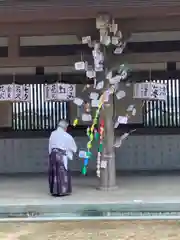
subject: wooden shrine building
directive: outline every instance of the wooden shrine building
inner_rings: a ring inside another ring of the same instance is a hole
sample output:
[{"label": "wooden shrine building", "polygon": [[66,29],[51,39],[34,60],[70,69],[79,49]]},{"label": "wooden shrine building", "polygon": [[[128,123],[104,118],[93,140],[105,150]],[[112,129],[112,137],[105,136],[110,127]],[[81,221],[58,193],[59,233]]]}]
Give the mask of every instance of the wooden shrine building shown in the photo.
[{"label": "wooden shrine building", "polygon": [[[132,70],[131,81],[143,81],[149,79],[166,81],[168,85],[168,100],[166,105],[150,103],[146,103],[143,110],[139,115],[138,121],[132,121],[128,128],[138,128],[137,132],[127,140],[116,156],[121,156],[117,163],[117,170],[163,170],[180,169],[178,162],[180,137],[178,130],[180,125],[179,110],[180,103],[179,96],[180,87],[179,83],[180,75],[180,2],[176,0],[145,0],[141,1],[133,0],[90,0],[35,0],[0,0],[0,85],[14,82],[31,84],[32,90],[32,103],[14,103],[7,106],[1,104],[0,109],[1,118],[0,123],[0,146],[1,152],[0,173],[33,172],[45,172],[47,165],[47,139],[50,131],[54,128],[60,118],[73,119],[75,114],[71,108],[65,103],[43,103],[43,84],[58,81],[67,81],[83,84],[85,80],[84,76],[78,76],[74,68],[74,63],[82,59],[89,59],[92,51],[85,45],[81,45],[81,36],[91,36],[96,38],[97,34],[95,20],[98,14],[107,13],[115,19],[120,29],[127,40],[127,47],[121,56],[110,56],[112,62],[127,63]],[[76,136],[78,143],[82,146],[84,142],[84,134],[80,129],[72,133]],[[73,171],[79,171],[80,167],[78,161],[71,162]],[[90,168],[95,169],[95,163],[91,162]],[[115,111],[119,111],[118,105]]]}]

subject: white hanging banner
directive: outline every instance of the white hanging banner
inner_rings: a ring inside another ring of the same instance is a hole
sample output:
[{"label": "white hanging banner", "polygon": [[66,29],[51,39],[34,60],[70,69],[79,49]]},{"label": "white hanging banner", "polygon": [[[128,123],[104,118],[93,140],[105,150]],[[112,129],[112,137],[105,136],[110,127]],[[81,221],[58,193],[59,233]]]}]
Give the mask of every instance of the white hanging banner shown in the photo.
[{"label": "white hanging banner", "polygon": [[148,82],[150,83],[146,83],[142,82],[144,83],[138,83],[134,84],[134,90],[133,97],[137,99],[150,100],[157,100],[166,101],[167,97],[167,86],[166,84],[156,83]]},{"label": "white hanging banner", "polygon": [[26,85],[10,84],[6,84],[4,85],[0,85],[0,102],[4,101],[15,102],[30,102],[31,100],[31,96],[30,85]]},{"label": "white hanging banner", "polygon": [[45,101],[70,101],[75,99],[76,95],[76,85],[72,84],[64,84],[57,83],[53,84],[45,85]]},{"label": "white hanging banner", "polygon": [[13,87],[13,102],[30,102],[31,100],[31,92],[30,85],[26,84],[22,85],[14,84],[12,85]]},{"label": "white hanging banner", "polygon": [[13,94],[14,96],[13,92],[13,88],[11,84],[10,86],[9,84],[7,85],[0,85],[0,102],[5,101],[12,101],[13,99]]}]

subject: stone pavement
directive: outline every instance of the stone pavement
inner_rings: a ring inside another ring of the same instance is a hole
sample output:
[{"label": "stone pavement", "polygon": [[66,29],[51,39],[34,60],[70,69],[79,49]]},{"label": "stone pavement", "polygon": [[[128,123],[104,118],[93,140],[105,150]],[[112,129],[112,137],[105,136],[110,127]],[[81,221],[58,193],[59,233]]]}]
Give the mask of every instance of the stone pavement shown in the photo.
[{"label": "stone pavement", "polygon": [[96,190],[97,182],[97,178],[79,177],[73,178],[73,193],[71,196],[60,198],[54,198],[49,195],[47,177],[41,175],[20,177],[14,176],[0,177],[0,215],[7,213],[35,212],[42,213],[71,213],[88,209],[95,210],[102,210],[127,211],[139,210],[144,211],[144,210],[151,211],[180,211],[180,192],[179,190],[180,176],[176,175],[177,176],[133,176],[119,177],[117,181],[118,185],[118,189],[116,191],[108,192],[104,192]]}]

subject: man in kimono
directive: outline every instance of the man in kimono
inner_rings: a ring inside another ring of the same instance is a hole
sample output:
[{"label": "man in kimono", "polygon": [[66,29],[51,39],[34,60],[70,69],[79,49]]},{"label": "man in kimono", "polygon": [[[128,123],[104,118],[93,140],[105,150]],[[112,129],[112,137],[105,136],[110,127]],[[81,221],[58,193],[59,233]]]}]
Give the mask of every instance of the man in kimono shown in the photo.
[{"label": "man in kimono", "polygon": [[72,190],[71,181],[71,176],[70,172],[68,168],[68,159],[72,160],[73,156],[73,152],[74,154],[77,150],[77,147],[75,142],[72,136],[66,132],[68,127],[68,123],[66,121],[62,120],[61,120],[58,125],[57,129],[51,133],[51,135],[49,139],[49,184],[50,192],[52,196],[65,196],[71,194]]}]

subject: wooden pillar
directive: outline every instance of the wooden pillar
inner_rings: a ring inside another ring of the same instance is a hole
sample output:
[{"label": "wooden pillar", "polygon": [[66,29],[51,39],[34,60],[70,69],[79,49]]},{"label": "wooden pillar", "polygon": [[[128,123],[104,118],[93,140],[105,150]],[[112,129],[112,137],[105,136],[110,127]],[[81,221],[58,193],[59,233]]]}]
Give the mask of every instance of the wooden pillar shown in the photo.
[{"label": "wooden pillar", "polygon": [[15,35],[10,35],[8,39],[8,58],[14,59],[19,58],[19,36]]}]

